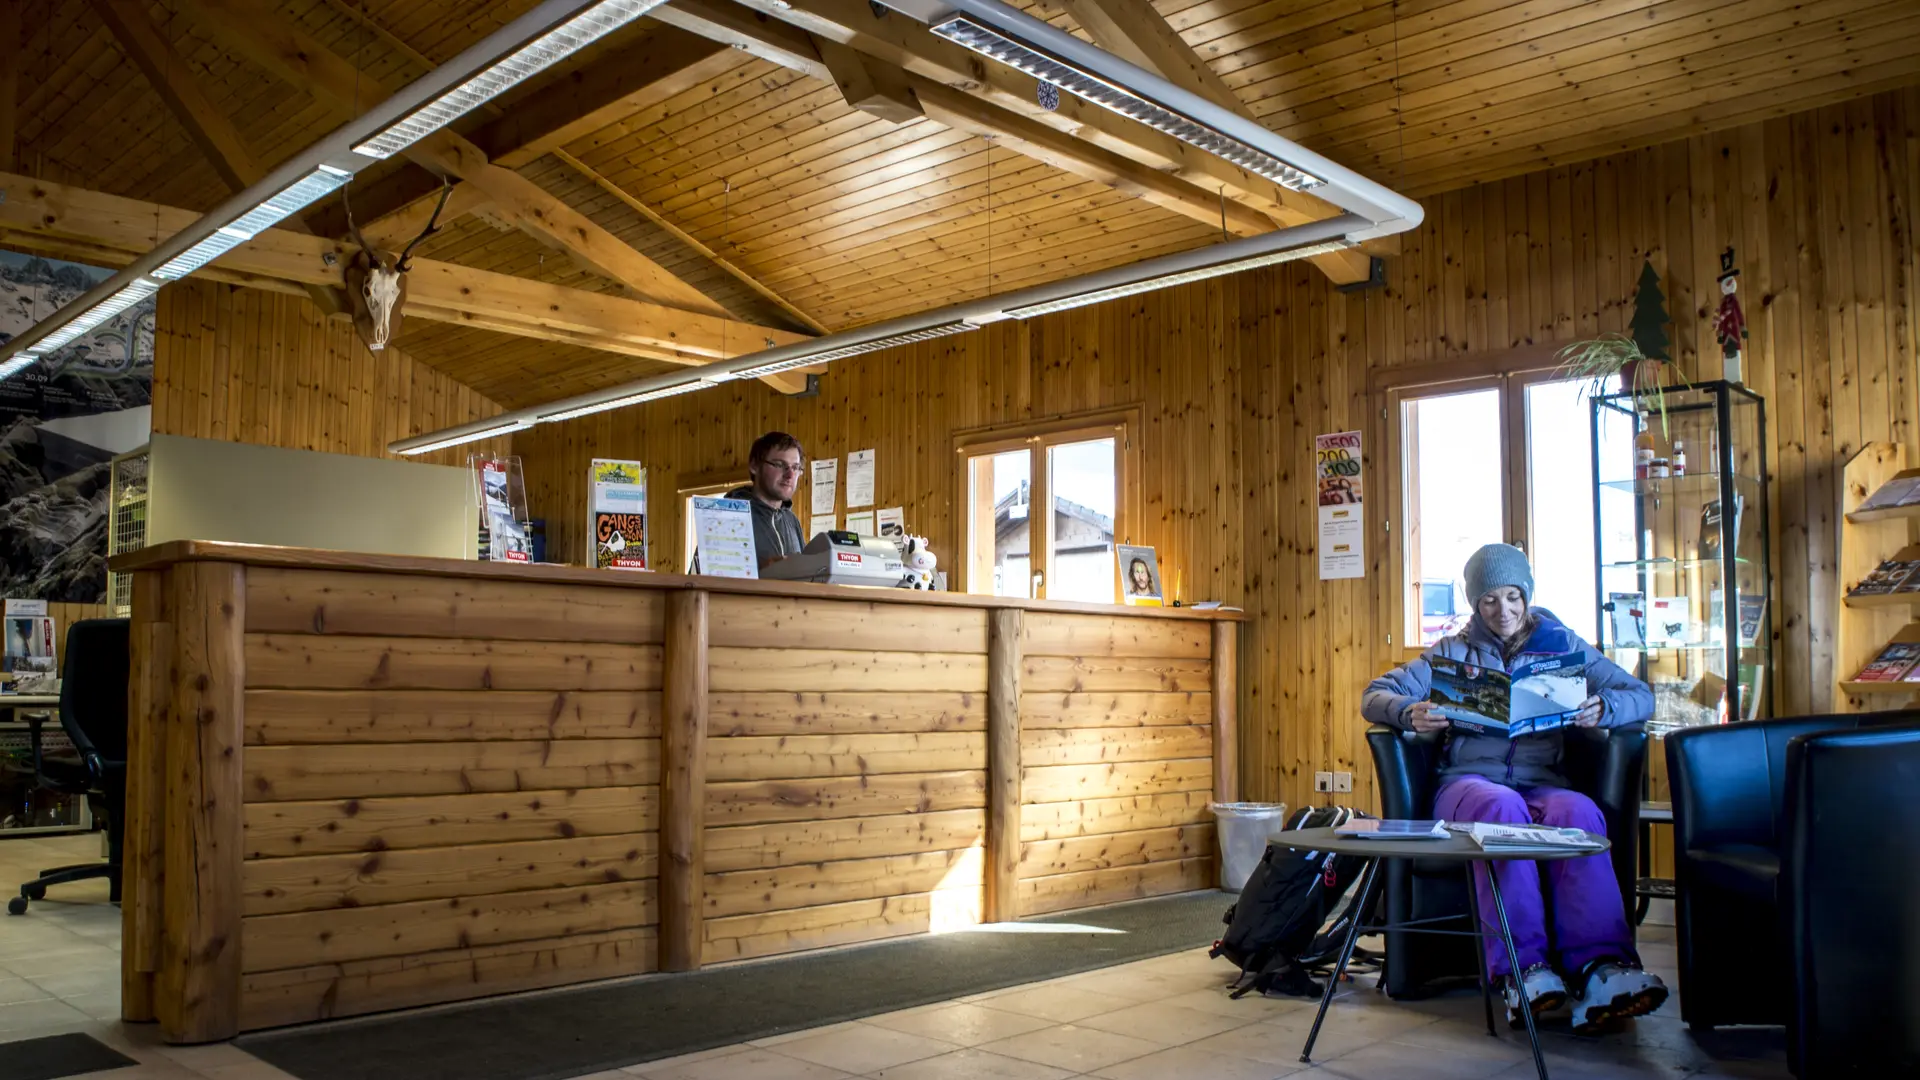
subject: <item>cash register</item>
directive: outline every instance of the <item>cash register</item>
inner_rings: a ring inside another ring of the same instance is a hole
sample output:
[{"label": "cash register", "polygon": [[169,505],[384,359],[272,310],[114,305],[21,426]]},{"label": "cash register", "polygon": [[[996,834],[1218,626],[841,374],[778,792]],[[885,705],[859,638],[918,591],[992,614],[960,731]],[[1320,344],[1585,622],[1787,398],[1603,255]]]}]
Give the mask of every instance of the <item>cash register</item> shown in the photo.
[{"label": "cash register", "polygon": [[890,538],[865,536],[851,531],[822,531],[806,544],[801,554],[780,560],[763,568],[760,575],[764,579],[884,587],[911,587],[915,577],[904,562],[899,543]]}]

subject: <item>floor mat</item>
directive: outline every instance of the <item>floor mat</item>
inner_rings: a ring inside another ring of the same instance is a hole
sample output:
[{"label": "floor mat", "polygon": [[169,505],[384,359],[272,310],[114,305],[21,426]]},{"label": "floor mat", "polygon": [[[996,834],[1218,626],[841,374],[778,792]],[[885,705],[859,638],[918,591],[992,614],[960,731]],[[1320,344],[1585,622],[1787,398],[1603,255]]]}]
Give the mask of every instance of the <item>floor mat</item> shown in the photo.
[{"label": "floor mat", "polygon": [[84,1033],[69,1033],[0,1044],[0,1080],[49,1080],[91,1072],[133,1066],[138,1063]]},{"label": "floor mat", "polygon": [[1199,892],[1023,921],[1011,927],[907,938],[857,947],[517,998],[491,1000],[427,1013],[282,1030],[242,1037],[237,1045],[302,1080],[557,1080],[1104,967],[1210,944],[1223,931],[1221,916],[1233,897],[1220,892]]}]

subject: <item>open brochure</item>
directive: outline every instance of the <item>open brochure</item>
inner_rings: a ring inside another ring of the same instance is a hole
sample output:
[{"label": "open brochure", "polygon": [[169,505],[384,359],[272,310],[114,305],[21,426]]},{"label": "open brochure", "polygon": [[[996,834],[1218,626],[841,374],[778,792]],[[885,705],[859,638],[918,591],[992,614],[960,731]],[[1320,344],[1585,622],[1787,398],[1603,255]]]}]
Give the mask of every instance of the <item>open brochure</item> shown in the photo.
[{"label": "open brochure", "polygon": [[1581,829],[1544,826],[1527,826],[1486,823],[1472,823],[1470,836],[1484,850],[1549,849],[1603,850],[1604,845]]},{"label": "open brochure", "polygon": [[1454,728],[1468,733],[1510,738],[1548,731],[1565,725],[1588,696],[1584,655],[1574,652],[1529,662],[1510,673],[1442,658],[1432,659],[1429,698]]}]

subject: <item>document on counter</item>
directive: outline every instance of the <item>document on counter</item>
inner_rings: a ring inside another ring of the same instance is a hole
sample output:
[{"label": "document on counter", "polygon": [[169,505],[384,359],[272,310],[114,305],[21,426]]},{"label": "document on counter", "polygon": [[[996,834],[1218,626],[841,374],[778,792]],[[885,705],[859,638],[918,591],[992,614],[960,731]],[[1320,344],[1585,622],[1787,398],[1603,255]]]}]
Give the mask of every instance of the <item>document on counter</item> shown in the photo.
[{"label": "document on counter", "polygon": [[838,458],[813,461],[811,465],[810,502],[810,515],[832,515],[836,512],[838,481]]},{"label": "document on counter", "polygon": [[864,511],[849,513],[846,518],[847,530],[862,536],[876,536],[875,515],[873,511]]},{"label": "document on counter", "polygon": [[873,505],[875,490],[875,452],[872,448],[850,452],[848,456],[847,495],[846,505],[849,510]]},{"label": "document on counter", "polygon": [[757,561],[754,546],[751,506],[746,500],[694,497],[693,502],[694,529],[701,572],[709,575],[753,579],[758,578]]}]

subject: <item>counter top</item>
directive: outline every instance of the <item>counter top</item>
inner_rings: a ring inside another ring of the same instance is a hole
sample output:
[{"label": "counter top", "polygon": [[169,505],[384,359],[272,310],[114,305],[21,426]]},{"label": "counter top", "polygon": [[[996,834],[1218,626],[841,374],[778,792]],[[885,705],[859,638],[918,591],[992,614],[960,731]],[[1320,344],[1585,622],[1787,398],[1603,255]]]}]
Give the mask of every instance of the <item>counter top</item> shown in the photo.
[{"label": "counter top", "polygon": [[618,571],[554,564],[526,564],[387,555],[182,539],[111,557],[109,567],[117,573],[156,570],[188,562],[225,562],[260,567],[301,568],[662,590],[700,589],[711,593],[953,606],[957,607],[1237,622],[1246,620],[1242,611],[1163,607],[1139,607],[1071,601],[1035,600],[971,594],[732,578],[655,572]]}]

